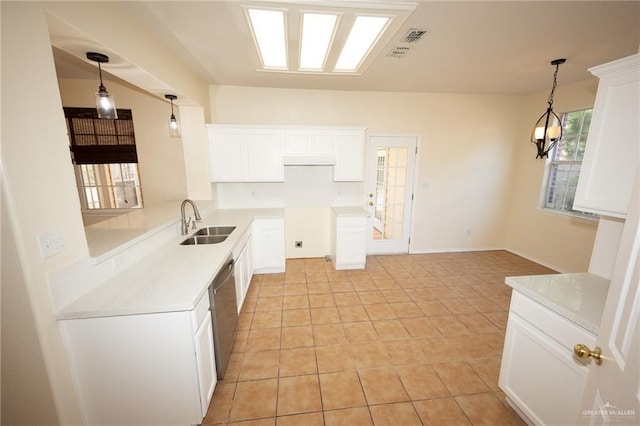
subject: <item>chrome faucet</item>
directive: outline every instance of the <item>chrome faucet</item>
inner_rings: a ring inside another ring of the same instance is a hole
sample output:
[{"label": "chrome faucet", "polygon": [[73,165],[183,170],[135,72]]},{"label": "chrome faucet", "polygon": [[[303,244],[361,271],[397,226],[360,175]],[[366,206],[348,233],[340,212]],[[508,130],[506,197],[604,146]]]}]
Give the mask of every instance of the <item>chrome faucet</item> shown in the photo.
[{"label": "chrome faucet", "polygon": [[188,203],[191,205],[194,213],[193,226],[195,230],[195,221],[201,220],[201,216],[199,212],[197,207],[193,201],[189,199],[185,199],[181,205],[181,229],[182,235],[186,235],[189,230],[189,226],[192,222],[192,217],[185,218],[185,207]]}]

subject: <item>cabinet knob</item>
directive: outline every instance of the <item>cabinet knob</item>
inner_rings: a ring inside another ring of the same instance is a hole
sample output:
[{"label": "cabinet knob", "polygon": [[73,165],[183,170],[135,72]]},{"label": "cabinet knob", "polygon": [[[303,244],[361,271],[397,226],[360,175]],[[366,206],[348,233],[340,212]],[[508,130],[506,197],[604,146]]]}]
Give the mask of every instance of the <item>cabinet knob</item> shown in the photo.
[{"label": "cabinet knob", "polygon": [[373,206],[374,205],[373,201],[369,201],[368,205],[369,203],[369,206]]},{"label": "cabinet knob", "polygon": [[589,347],[583,344],[576,344],[573,349],[575,355],[581,358],[594,358],[596,365],[601,365],[603,357],[602,356],[602,351],[600,347],[596,347],[592,352]]},{"label": "cabinet knob", "polygon": [[375,195],[373,193],[369,193],[369,197],[371,198]]}]

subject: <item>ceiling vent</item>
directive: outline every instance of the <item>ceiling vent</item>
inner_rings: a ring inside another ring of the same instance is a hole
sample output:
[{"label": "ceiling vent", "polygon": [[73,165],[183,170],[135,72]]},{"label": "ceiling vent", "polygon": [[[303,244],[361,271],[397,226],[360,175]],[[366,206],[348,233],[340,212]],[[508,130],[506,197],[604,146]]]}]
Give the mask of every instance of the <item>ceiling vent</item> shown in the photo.
[{"label": "ceiling vent", "polygon": [[408,31],[400,41],[402,43],[413,43],[417,42],[427,33],[426,29],[411,28]]},{"label": "ceiling vent", "polygon": [[397,58],[401,58],[405,56],[409,51],[412,48],[408,46],[394,46],[392,50],[387,54],[387,56]]}]

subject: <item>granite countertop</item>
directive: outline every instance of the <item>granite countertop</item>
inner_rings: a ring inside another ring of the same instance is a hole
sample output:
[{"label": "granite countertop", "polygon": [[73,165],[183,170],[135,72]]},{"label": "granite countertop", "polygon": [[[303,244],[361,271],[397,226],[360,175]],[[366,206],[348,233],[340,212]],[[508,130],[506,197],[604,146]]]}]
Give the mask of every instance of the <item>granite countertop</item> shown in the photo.
[{"label": "granite countertop", "polygon": [[[183,246],[179,243],[188,237],[178,233],[168,241],[152,251],[142,259],[106,281],[93,290],[74,301],[57,313],[58,320],[64,320],[112,316],[193,310],[200,299],[207,291],[208,286],[256,217],[284,217],[283,209],[243,209],[241,210],[218,210],[204,216],[198,227],[215,226],[235,226],[236,228],[224,242],[216,244]],[[166,225],[158,224],[162,228]]]},{"label": "granite countertop", "polygon": [[506,277],[506,284],[523,294],[587,330],[597,335],[599,331],[600,324],[609,286],[609,280],[590,273],[569,273],[559,274]]}]

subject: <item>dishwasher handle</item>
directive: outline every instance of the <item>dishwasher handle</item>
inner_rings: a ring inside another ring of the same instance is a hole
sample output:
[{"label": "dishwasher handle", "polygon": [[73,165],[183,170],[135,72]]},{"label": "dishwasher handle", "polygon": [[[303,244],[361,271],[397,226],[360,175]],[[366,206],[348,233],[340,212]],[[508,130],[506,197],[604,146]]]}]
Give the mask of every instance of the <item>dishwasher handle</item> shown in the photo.
[{"label": "dishwasher handle", "polygon": [[221,270],[217,275],[212,284],[213,288],[213,293],[216,294],[217,290],[224,286],[232,277],[233,279],[234,259],[229,259]]}]

